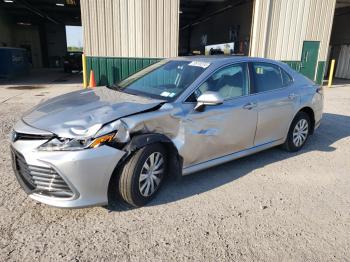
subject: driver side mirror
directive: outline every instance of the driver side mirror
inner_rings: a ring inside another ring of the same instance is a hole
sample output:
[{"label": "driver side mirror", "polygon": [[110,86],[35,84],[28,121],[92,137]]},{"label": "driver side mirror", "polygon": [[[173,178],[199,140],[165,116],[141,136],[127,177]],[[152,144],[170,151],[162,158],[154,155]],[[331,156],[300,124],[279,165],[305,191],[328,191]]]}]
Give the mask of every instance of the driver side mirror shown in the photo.
[{"label": "driver side mirror", "polygon": [[206,91],[208,92],[205,92],[197,98],[197,104],[194,109],[197,111],[203,111],[204,107],[207,106],[219,105],[223,103],[224,101],[222,97],[221,97],[219,93],[210,91]]}]

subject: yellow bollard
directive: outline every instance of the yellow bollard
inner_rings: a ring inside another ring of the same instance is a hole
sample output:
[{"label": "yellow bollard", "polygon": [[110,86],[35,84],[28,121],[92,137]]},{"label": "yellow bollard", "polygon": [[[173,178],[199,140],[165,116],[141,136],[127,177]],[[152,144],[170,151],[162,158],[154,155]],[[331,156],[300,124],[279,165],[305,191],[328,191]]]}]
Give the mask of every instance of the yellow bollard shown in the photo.
[{"label": "yellow bollard", "polygon": [[87,79],[86,64],[86,59],[85,54],[82,54],[82,60],[83,76],[83,87],[86,88],[87,88],[88,84],[87,83]]},{"label": "yellow bollard", "polygon": [[335,64],[335,60],[334,59],[331,61],[331,65],[329,75],[328,83],[328,87],[331,87],[332,86],[333,78]]}]

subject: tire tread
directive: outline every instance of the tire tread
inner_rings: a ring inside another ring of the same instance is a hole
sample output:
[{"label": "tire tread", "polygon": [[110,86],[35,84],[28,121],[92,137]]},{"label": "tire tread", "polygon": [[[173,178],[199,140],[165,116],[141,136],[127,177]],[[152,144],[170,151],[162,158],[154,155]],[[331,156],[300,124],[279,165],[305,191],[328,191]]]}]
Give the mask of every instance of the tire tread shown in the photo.
[{"label": "tire tread", "polygon": [[144,148],[142,148],[136,152],[127,162],[122,169],[122,171],[120,177],[119,187],[119,191],[123,199],[128,203],[133,206],[137,206],[132,197],[132,181],[134,173],[134,171],[137,165],[138,161],[144,150]]},{"label": "tire tread", "polygon": [[139,159],[142,159],[149,154],[155,151],[161,151],[165,157],[166,152],[164,148],[161,144],[156,143],[141,148],[133,153],[129,159],[125,163],[121,168],[119,178],[118,188],[119,190],[119,194],[124,201],[128,204],[134,207],[138,207],[143,205],[149,201],[154,196],[152,196],[147,199],[143,199],[138,191],[138,184],[137,185],[137,190],[135,184],[139,182],[134,180],[138,178],[138,172],[142,167],[139,166],[142,164]]}]

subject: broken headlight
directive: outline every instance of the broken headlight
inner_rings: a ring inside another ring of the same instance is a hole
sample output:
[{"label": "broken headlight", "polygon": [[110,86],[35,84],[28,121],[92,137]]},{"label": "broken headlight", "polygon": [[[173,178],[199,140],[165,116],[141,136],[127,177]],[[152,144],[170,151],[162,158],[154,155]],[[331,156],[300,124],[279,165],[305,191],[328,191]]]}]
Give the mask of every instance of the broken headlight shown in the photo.
[{"label": "broken headlight", "polygon": [[130,139],[130,135],[127,126],[123,121],[119,120],[112,122],[102,127],[95,135],[95,137],[100,137],[113,133],[115,133],[114,140],[118,143],[127,143]]},{"label": "broken headlight", "polygon": [[100,146],[106,144],[114,142],[122,144],[127,143],[130,139],[126,124],[119,120],[117,120],[108,124],[104,126],[91,138],[81,138],[77,139],[73,138],[61,138],[57,137],[52,139],[39,147],[38,149],[42,151],[73,151],[91,148],[95,148]]}]

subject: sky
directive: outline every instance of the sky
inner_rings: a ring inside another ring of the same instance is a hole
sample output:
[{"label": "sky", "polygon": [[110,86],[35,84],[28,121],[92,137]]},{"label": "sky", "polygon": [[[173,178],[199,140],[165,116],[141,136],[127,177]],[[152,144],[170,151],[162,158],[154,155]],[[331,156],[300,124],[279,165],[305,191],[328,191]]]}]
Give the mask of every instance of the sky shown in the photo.
[{"label": "sky", "polygon": [[82,47],[83,43],[82,36],[82,27],[80,26],[66,26],[67,45],[67,46]]}]

